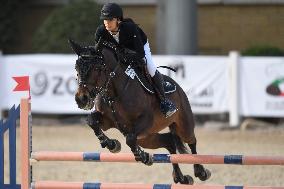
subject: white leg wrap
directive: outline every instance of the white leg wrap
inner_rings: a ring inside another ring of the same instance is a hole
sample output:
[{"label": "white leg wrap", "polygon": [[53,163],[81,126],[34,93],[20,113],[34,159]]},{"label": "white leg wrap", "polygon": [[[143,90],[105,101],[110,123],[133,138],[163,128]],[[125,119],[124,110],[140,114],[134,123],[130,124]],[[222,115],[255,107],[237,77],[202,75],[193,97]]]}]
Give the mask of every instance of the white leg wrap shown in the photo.
[{"label": "white leg wrap", "polygon": [[149,73],[151,76],[152,77],[154,76],[157,69],[157,67],[153,61],[152,58],[150,48],[148,40],[147,42],[144,46],[145,56],[147,64],[147,68]]}]

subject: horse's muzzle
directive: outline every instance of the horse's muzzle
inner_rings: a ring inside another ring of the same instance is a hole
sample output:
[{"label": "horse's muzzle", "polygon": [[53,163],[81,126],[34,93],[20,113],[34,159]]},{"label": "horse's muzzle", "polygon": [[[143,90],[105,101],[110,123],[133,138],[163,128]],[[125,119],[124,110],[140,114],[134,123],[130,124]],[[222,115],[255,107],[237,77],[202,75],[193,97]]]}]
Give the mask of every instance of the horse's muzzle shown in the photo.
[{"label": "horse's muzzle", "polygon": [[89,110],[93,108],[94,104],[94,102],[89,93],[85,90],[80,90],[76,93],[75,98],[75,100],[78,106],[78,108],[86,110]]}]

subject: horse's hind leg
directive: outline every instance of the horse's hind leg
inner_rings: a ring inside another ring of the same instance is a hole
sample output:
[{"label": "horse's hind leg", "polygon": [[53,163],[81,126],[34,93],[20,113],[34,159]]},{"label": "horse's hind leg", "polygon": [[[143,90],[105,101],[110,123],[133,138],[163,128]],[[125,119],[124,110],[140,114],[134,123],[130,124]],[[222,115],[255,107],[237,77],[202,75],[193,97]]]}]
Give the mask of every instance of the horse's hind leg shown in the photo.
[{"label": "horse's hind leg", "polygon": [[[185,119],[183,124],[176,125],[172,125],[174,126],[170,128],[172,133],[173,133],[180,137],[179,138],[180,143],[184,143],[183,142],[188,144],[191,150],[192,154],[197,154],[196,145],[196,138],[194,132],[194,125],[193,120],[189,120]],[[194,164],[194,171],[195,177],[197,177],[202,181],[204,181],[210,178],[211,174],[209,170],[204,168],[202,165],[198,164]],[[181,153],[187,153],[183,148],[178,148],[178,151]],[[181,146],[182,147],[182,145],[178,145],[176,146]]]},{"label": "horse's hind leg", "polygon": [[120,152],[121,148],[121,145],[119,141],[115,139],[109,139],[103,132],[100,127],[101,127],[102,124],[104,124],[104,120],[102,114],[99,112],[93,112],[89,115],[88,116],[87,121],[88,125],[92,128],[95,134],[99,140],[102,148],[106,148],[105,147],[111,151],[109,152],[115,153]]},{"label": "horse's hind leg", "polygon": [[[160,134],[156,133],[158,134],[152,134],[146,137],[147,138],[140,139],[137,141],[139,145],[143,147],[144,148],[153,149],[162,148],[166,148],[169,152],[171,154],[176,154],[176,150],[177,150],[175,142],[175,136],[171,133],[166,133]],[[172,165],[173,167],[173,171],[172,175],[175,183],[188,184],[193,184],[193,182],[194,182],[192,177],[188,175],[183,175],[178,164],[177,163],[173,163]]]},{"label": "horse's hind leg", "polygon": [[[194,164],[194,171],[195,177],[197,177],[202,181],[204,181],[210,178],[211,174],[211,172],[207,169],[205,169],[203,165],[199,164]],[[191,150],[192,154],[197,154],[196,147],[196,142],[192,144],[188,144]]]}]

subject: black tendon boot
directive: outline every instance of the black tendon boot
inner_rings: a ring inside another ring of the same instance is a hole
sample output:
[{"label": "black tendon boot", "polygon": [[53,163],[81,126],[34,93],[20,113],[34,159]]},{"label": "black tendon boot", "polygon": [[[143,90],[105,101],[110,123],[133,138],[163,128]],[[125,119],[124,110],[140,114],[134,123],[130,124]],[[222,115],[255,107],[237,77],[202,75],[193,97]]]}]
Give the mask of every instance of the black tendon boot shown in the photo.
[{"label": "black tendon boot", "polygon": [[172,102],[168,99],[165,97],[165,93],[163,83],[164,83],[162,75],[160,74],[158,70],[157,70],[152,78],[153,81],[159,94],[158,94],[160,101],[161,104],[160,105],[161,112],[165,115],[166,118],[171,116],[172,115],[177,111],[176,107],[173,102]]}]

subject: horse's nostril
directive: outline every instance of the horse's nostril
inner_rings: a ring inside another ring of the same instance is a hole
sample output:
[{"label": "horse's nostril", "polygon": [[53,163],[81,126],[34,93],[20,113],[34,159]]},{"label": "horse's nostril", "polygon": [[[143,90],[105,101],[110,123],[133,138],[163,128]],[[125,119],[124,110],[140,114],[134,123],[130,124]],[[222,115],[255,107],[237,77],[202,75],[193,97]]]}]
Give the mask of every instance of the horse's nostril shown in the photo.
[{"label": "horse's nostril", "polygon": [[83,95],[82,100],[83,102],[87,102],[88,100],[88,96],[87,95]]},{"label": "horse's nostril", "polygon": [[83,95],[79,96],[76,95],[75,97],[75,101],[80,104],[84,104],[88,103],[88,96],[87,95]]},{"label": "horse's nostril", "polygon": [[80,101],[79,97],[76,95],[75,97],[75,101],[78,102]]}]

